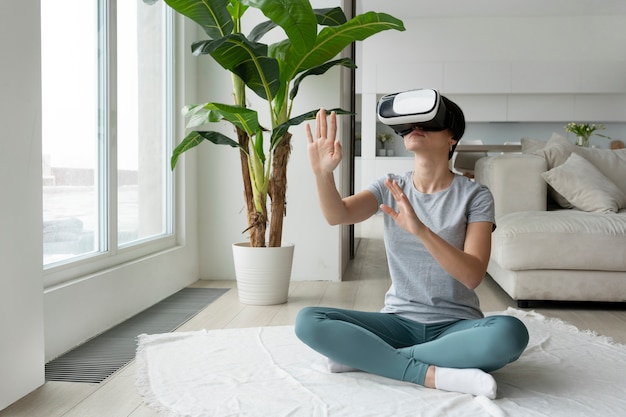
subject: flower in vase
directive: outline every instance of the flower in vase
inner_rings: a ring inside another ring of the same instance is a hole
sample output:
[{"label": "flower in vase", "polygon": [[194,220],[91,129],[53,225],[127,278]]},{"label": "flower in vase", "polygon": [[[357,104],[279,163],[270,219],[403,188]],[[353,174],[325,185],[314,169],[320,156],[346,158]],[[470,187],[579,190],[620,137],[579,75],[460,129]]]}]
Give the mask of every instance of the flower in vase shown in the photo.
[{"label": "flower in vase", "polygon": [[606,138],[611,139],[610,137],[596,132],[598,130],[603,130],[606,128],[601,124],[597,124],[575,123],[571,122],[565,126],[565,130],[570,133],[576,134],[576,145],[580,146],[589,147],[589,138],[594,134],[598,136]]},{"label": "flower in vase", "polygon": [[394,140],[394,136],[392,134],[388,133],[377,133],[376,137],[379,142],[383,145],[386,143],[390,143],[389,144],[393,143]]}]

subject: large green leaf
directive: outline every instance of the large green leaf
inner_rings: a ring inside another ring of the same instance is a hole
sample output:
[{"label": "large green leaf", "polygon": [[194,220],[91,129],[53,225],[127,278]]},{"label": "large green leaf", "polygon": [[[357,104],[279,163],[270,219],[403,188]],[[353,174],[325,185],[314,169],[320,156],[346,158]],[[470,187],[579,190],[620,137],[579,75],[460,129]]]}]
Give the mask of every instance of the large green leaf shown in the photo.
[{"label": "large green leaf", "polygon": [[356,68],[356,65],[352,59],[348,58],[342,58],[337,60],[329,61],[319,66],[306,71],[294,80],[292,88],[289,95],[289,99],[293,100],[297,94],[299,86],[303,79],[311,75],[321,75],[328,71],[332,67],[339,65],[349,68]]},{"label": "large green leaf", "polygon": [[230,14],[227,9],[228,0],[164,0],[172,9],[196,22],[205,32],[211,39],[218,39],[233,32],[234,24]]},{"label": "large green leaf", "polygon": [[[327,26],[336,26],[345,23],[347,20],[345,15],[342,9],[338,7],[334,8],[318,9],[313,9],[318,25]],[[264,35],[277,26],[275,22],[270,20],[263,22],[254,27],[247,37],[251,41],[256,42],[260,40]],[[277,57],[277,56],[270,53],[270,56]]]},{"label": "large green leaf", "polygon": [[258,113],[254,110],[245,107],[235,106],[219,103],[206,103],[204,106],[205,109],[212,111],[220,115],[225,120],[246,132],[250,136],[254,135],[261,129],[258,120]]},{"label": "large green leaf", "polygon": [[267,100],[271,100],[279,88],[279,65],[275,58],[269,57],[267,45],[250,41],[242,34],[232,34],[217,40],[210,40],[197,42],[192,45],[192,52],[197,55],[202,54],[209,54],[224,68],[236,74],[258,95]]},{"label": "large green leaf", "polygon": [[384,13],[368,12],[354,18],[339,26],[326,27],[318,34],[315,46],[307,51],[299,51],[292,47],[287,55],[287,61],[281,70],[286,71],[283,75],[285,80],[291,80],[299,73],[318,66],[332,59],[351,43],[358,40],[363,40],[382,31],[393,29],[401,31],[405,30],[402,21]]},{"label": "large green leaf", "polygon": [[264,149],[262,128],[259,123],[258,118],[258,113],[254,110],[243,107],[229,105],[218,103],[207,103],[203,107],[214,113],[220,115],[222,119],[227,121],[246,132],[250,138],[254,138],[253,146],[254,152],[263,164],[266,159]]},{"label": "large green leaf", "polygon": [[205,140],[208,140],[214,144],[223,145],[240,148],[239,144],[221,133],[213,131],[193,131],[186,136],[174,150],[171,159],[171,169],[174,169],[181,154],[197,146]]},{"label": "large green leaf", "polygon": [[241,19],[248,7],[241,4],[242,3],[238,0],[228,0],[228,4],[227,8],[232,17],[235,21]]},{"label": "large green leaf", "polygon": [[314,11],[317,18],[318,24],[324,26],[337,26],[346,23],[347,19],[343,11],[340,7],[334,7],[336,8],[316,9]]},{"label": "large green leaf", "polygon": [[286,57],[286,55],[289,51],[291,47],[291,44],[287,38],[283,40],[269,45],[268,50],[268,54],[279,62],[279,66],[282,66]]},{"label": "large green leaf", "polygon": [[199,105],[188,105],[183,108],[182,112],[184,116],[188,121],[186,128],[189,129],[193,128],[212,122],[219,122],[222,118],[220,114],[215,112],[211,109],[207,109],[204,104]]},{"label": "large green leaf", "polygon": [[[258,113],[254,110],[243,107],[230,105],[219,103],[207,103],[200,105],[185,106],[185,116],[190,119],[187,127],[201,125],[210,122],[219,122],[224,120],[229,122],[247,133],[250,138],[254,138],[253,147],[258,160],[263,164],[266,158],[264,153],[262,128],[258,121]],[[214,131],[194,131],[189,134],[174,151],[174,155],[172,159],[172,164],[175,164],[180,154],[196,146],[204,140],[208,140],[216,144],[240,147],[239,144],[226,136]]]},{"label": "large green leaf", "polygon": [[273,22],[283,29],[295,48],[308,50],[314,45],[317,32],[317,19],[309,0],[239,0],[242,4],[259,9]]},{"label": "large green leaf", "polygon": [[264,35],[277,26],[274,22],[268,20],[259,24],[252,29],[247,37],[250,41],[254,42],[258,42]]},{"label": "large green leaf", "polygon": [[[289,77],[285,76],[288,72],[282,69],[284,67],[289,68],[288,62],[297,62],[307,51],[302,49],[296,50],[292,46],[290,39],[285,39],[276,43],[269,45],[269,56],[276,58],[279,63],[280,68],[280,73],[283,77],[281,79],[281,87],[285,89],[278,92],[276,96],[276,104],[278,112],[280,112],[280,107],[284,104],[284,100],[287,94],[287,89],[295,74],[291,73]],[[346,22],[346,17],[342,9],[338,7],[336,8],[314,9],[314,13],[317,19],[318,24],[324,26],[334,26],[342,24]],[[292,92],[289,96],[293,98],[296,95]],[[295,91],[297,94],[297,86]]]},{"label": "large green leaf", "polygon": [[[319,110],[320,109],[315,109],[302,114],[293,118],[292,118],[273,129],[271,137],[271,141],[270,150],[276,147],[290,127],[298,125],[307,120],[314,120]],[[351,115],[355,113],[344,110],[340,108],[335,108],[327,110],[327,114],[334,112],[338,115]]]}]

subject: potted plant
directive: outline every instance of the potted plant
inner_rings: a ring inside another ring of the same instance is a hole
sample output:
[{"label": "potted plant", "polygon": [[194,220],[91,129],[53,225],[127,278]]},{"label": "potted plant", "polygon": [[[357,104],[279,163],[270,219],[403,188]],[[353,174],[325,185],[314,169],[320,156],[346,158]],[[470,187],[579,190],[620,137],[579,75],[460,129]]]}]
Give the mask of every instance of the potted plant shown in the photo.
[{"label": "potted plant", "polygon": [[[248,224],[245,231],[249,233],[249,248],[280,248],[282,244],[282,228],[286,202],[287,166],[291,149],[289,128],[314,118],[318,108],[292,118],[291,109],[301,83],[307,76],[320,75],[337,66],[355,68],[354,62],[348,58],[337,58],[338,54],[352,42],[365,39],[379,32],[391,29],[404,30],[402,21],[383,13],[367,12],[348,20],[341,8],[320,9],[314,10],[308,0],[163,0],[173,9],[198,24],[210,39],[194,42],[191,46],[194,55],[209,55],[226,70],[231,72],[234,104],[210,102],[185,106],[184,112],[190,129],[225,120],[235,127],[236,139],[232,139],[217,131],[192,130],[173,151],[170,167],[175,168],[178,158],[185,152],[206,141],[218,145],[227,145],[239,150]],[[250,90],[266,102],[272,126],[261,126],[257,111],[246,107],[246,94]],[[249,7],[258,8],[269,20],[254,27],[247,35],[242,32],[242,18]],[[286,37],[280,41],[269,45],[261,42],[262,37],[272,29],[283,31]],[[286,288],[283,296],[256,302],[249,299],[245,302],[256,304],[274,304],[286,301]],[[349,113],[340,109],[332,109],[339,114]],[[265,239],[269,223],[269,242]],[[271,201],[271,211],[267,206],[268,196]],[[151,4],[158,0],[143,0]]]},{"label": "potted plant", "polygon": [[393,149],[389,149],[395,138],[393,134],[384,132],[385,133],[377,133],[376,138],[380,143],[379,156],[393,156]]}]

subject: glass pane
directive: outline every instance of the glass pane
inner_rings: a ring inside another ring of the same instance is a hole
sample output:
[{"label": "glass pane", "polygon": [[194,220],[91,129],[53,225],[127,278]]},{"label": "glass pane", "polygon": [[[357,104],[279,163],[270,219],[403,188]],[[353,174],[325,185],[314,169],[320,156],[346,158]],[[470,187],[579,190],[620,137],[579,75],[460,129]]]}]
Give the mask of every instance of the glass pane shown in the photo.
[{"label": "glass pane", "polygon": [[117,34],[117,88],[118,126],[117,133],[118,167],[118,245],[126,245],[135,241],[160,235],[166,232],[166,159],[165,98],[166,75],[164,69],[164,30],[162,1],[149,7],[142,0],[118,1]]},{"label": "glass pane", "polygon": [[41,1],[42,57],[42,120],[43,136],[42,140],[43,182],[43,257],[44,265],[82,255],[99,250],[99,201],[98,182],[98,47],[97,4],[96,0]]}]

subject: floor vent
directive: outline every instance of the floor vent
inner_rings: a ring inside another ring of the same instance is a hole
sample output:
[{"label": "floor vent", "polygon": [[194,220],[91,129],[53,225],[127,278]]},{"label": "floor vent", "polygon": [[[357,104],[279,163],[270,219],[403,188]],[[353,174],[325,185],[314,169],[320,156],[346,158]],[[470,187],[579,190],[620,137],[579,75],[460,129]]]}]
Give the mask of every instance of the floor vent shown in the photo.
[{"label": "floor vent", "polygon": [[100,383],[135,358],[136,338],[140,333],[153,334],[171,332],[186,322],[227,291],[229,289],[199,288],[185,288],[142,312],[46,364],[45,369],[45,377],[47,381],[81,382],[86,383]]}]

